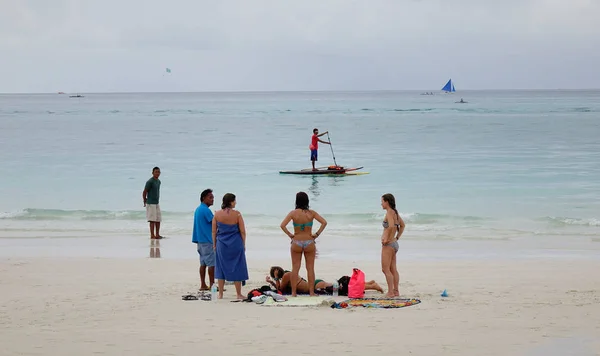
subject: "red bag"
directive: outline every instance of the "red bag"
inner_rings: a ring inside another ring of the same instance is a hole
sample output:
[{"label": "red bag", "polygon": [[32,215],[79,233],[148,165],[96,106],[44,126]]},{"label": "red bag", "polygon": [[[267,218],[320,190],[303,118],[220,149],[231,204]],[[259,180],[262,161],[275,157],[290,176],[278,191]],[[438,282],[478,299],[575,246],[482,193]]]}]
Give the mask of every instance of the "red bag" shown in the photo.
[{"label": "red bag", "polygon": [[360,270],[354,267],[353,272],[348,285],[348,298],[363,298],[365,289],[365,277],[364,273]]}]

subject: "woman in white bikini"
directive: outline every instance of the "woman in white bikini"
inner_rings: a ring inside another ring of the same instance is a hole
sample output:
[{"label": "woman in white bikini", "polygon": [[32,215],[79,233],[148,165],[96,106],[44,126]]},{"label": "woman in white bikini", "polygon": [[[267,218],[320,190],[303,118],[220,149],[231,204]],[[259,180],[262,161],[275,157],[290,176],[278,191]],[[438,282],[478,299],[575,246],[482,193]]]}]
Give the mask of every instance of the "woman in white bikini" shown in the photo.
[{"label": "woman in white bikini", "polygon": [[[304,255],[307,273],[309,292],[310,296],[316,296],[314,291],[315,283],[315,275],[314,266],[316,251],[315,240],[323,231],[327,224],[326,220],[313,210],[309,210],[309,199],[307,194],[303,192],[296,193],[296,209],[292,210],[283,220],[280,227],[291,238],[291,245],[290,249],[292,262],[291,281],[291,295],[295,298],[299,279],[299,273],[302,257]],[[313,220],[317,220],[320,224],[318,231],[312,235],[312,230]],[[290,221],[293,221],[294,232],[293,234],[286,228]]]},{"label": "woman in white bikini", "polygon": [[388,287],[387,297],[392,297],[399,296],[399,274],[397,269],[396,256],[399,249],[398,241],[404,230],[405,226],[404,222],[396,209],[396,204],[394,196],[388,193],[383,195],[381,199],[381,206],[386,211],[386,215],[382,224],[384,230],[381,238],[382,248],[381,263],[383,272],[385,276]]}]

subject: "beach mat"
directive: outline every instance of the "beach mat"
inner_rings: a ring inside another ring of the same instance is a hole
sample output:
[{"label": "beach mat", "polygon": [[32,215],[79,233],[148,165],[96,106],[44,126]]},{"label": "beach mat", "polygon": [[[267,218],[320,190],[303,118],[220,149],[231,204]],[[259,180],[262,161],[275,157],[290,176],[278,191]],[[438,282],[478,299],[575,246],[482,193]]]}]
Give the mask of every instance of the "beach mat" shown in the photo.
[{"label": "beach mat", "polygon": [[338,303],[334,303],[331,307],[332,308],[340,309],[352,307],[379,308],[400,308],[415,305],[422,302],[418,299],[397,299],[389,298],[391,299],[368,298],[359,298],[357,299],[349,299]]},{"label": "beach mat", "polygon": [[260,306],[266,306],[289,307],[311,307],[326,306],[328,307],[334,303],[330,298],[322,297],[299,296],[295,298],[287,296],[289,300],[281,302],[276,302],[273,298],[269,298]]}]

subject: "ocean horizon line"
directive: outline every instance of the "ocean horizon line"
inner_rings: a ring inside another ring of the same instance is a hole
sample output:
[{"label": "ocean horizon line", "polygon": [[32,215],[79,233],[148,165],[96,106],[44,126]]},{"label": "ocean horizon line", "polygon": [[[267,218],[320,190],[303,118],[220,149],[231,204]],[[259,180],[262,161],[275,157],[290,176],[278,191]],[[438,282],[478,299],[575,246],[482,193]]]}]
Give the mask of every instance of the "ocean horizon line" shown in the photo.
[{"label": "ocean horizon line", "polygon": [[[442,93],[441,89],[359,89],[337,90],[330,90],[325,89],[321,90],[217,90],[195,91],[105,91],[71,91],[39,92],[0,92],[0,95],[6,96],[15,95],[48,95],[52,94],[61,95],[75,94],[106,95],[137,94],[252,94],[295,93],[299,94],[306,93],[380,93],[384,92],[389,93],[417,93],[425,92]],[[584,91],[589,92],[600,91],[600,88],[512,88],[496,89],[492,88],[476,89],[463,89],[450,94],[482,92],[556,92],[579,92]]]}]

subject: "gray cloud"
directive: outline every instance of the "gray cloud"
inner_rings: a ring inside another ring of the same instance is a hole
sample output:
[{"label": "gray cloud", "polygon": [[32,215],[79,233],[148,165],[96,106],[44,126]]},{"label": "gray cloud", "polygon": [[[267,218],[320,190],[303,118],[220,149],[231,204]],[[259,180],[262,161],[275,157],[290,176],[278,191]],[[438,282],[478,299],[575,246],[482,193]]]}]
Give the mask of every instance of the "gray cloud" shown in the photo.
[{"label": "gray cloud", "polygon": [[[253,1],[193,1],[37,0],[0,0],[0,92],[108,91],[233,90],[271,90],[438,89],[450,75],[464,89],[493,88],[564,88],[597,87],[600,76],[595,64],[600,60],[600,2],[592,0],[457,0],[403,1],[399,0]],[[173,69],[172,75],[164,75],[165,66]]]}]

